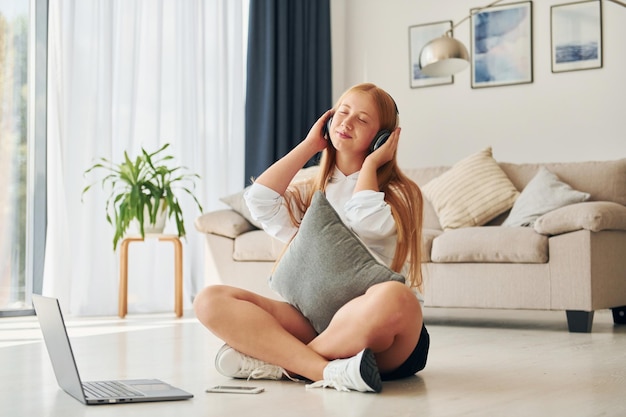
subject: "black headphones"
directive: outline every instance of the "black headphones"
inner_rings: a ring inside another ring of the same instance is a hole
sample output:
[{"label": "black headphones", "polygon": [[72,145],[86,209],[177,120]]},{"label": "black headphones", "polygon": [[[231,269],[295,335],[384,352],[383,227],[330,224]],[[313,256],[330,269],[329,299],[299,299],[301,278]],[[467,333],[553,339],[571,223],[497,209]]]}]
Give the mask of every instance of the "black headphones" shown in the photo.
[{"label": "black headphones", "polygon": [[[370,144],[368,153],[371,153],[382,146],[388,139],[392,133],[389,130],[383,129],[376,134]],[[333,117],[332,114],[326,122],[323,128],[323,135],[326,140],[330,140],[329,133]],[[394,100],[394,107],[395,105],[396,114],[399,115],[398,109]]]}]

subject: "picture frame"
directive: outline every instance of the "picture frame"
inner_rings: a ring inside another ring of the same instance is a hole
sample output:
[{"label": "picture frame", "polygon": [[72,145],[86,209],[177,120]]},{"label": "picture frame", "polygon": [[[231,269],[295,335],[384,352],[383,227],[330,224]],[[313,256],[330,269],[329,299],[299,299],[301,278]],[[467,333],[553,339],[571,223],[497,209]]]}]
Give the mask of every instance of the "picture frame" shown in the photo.
[{"label": "picture frame", "polygon": [[551,69],[553,73],[602,68],[603,62],[602,15],[602,2],[598,0],[588,0],[551,6]]},{"label": "picture frame", "polygon": [[520,2],[494,6],[489,8],[474,8],[470,10],[471,20],[471,88],[491,87],[529,83],[533,83],[533,60],[532,1]]},{"label": "picture frame", "polygon": [[428,76],[422,73],[419,64],[420,54],[424,46],[432,40],[442,36],[448,31],[452,29],[452,21],[442,21],[438,22],[415,25],[409,27],[409,60],[410,88],[417,88],[441,85],[454,83],[454,76],[434,77]]}]

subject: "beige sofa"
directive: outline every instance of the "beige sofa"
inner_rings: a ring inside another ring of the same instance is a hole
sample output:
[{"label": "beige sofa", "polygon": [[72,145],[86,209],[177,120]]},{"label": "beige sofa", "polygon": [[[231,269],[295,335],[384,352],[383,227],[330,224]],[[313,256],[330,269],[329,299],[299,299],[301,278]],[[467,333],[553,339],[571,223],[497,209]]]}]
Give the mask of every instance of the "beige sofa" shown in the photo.
[{"label": "beige sofa", "polygon": [[[573,189],[589,194],[589,199],[549,211],[538,218],[532,227],[506,227],[501,225],[511,211],[507,210],[482,225],[442,229],[439,216],[429,200],[425,199],[423,245],[424,258],[422,267],[425,285],[425,305],[431,307],[462,307],[467,308],[565,310],[570,332],[591,332],[594,310],[612,309],[615,323],[626,324],[626,203],[626,159],[612,161],[524,164],[496,163],[517,190],[513,201],[519,198],[541,167],[545,167]],[[205,213],[195,220],[196,229],[205,235],[206,284],[225,284],[243,287],[274,298],[280,298],[269,289],[267,282],[274,262],[284,246],[253,225],[238,193],[226,200],[232,208]],[[429,182],[453,171],[452,167],[441,166],[405,169],[406,173],[424,189]]]}]

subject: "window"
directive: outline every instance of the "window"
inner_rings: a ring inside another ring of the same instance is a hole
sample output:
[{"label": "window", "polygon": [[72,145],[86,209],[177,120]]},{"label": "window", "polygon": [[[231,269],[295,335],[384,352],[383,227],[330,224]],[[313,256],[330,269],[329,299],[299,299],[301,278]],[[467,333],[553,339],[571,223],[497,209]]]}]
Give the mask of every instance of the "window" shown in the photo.
[{"label": "window", "polygon": [[32,314],[31,294],[41,290],[45,241],[46,192],[45,186],[46,124],[46,59],[47,37],[47,0],[0,0],[0,315]]}]

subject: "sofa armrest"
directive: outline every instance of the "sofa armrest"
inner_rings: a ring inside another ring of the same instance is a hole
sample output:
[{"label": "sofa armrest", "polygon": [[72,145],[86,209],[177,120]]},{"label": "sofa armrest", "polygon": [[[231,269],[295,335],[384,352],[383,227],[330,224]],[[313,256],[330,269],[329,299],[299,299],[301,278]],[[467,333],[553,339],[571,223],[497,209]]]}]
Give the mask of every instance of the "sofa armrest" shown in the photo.
[{"label": "sofa armrest", "polygon": [[253,225],[240,214],[231,209],[224,209],[205,213],[196,218],[194,223],[196,230],[202,233],[221,235],[233,239],[246,232],[257,229]]},{"label": "sofa armrest", "polygon": [[535,231],[541,234],[548,235],[555,235],[584,229],[596,232],[604,230],[626,230],[626,207],[618,203],[605,201],[598,201],[594,202],[586,202],[578,203],[559,208],[543,215],[537,219],[534,225]]}]

